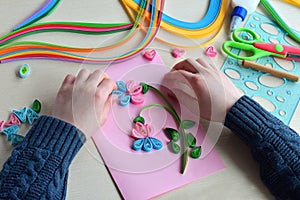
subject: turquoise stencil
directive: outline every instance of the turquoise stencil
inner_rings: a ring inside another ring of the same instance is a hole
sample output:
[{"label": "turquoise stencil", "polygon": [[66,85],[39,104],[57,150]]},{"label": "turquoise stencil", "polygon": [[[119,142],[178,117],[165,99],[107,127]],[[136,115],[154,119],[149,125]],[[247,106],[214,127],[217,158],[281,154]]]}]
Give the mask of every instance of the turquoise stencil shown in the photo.
[{"label": "turquoise stencil", "polygon": [[[242,67],[239,61],[228,56],[225,61],[221,69],[231,80],[234,84],[244,92],[248,96],[252,98],[255,97],[261,97],[272,102],[275,108],[271,113],[281,120],[286,124],[289,124],[292,117],[297,107],[300,97],[300,82],[294,82],[284,79],[282,79],[283,84],[281,84],[277,87],[266,86],[260,81],[262,76],[269,76],[269,74],[247,68]],[[244,27],[251,29],[257,33],[263,41],[270,43],[275,40],[282,44],[294,46],[286,40],[286,33],[276,25],[274,21],[259,13],[255,12],[249,18]],[[289,69],[283,68],[276,62],[274,58],[269,56],[270,57],[263,57],[256,60],[257,63],[268,66],[272,66],[273,68],[285,71],[300,76],[300,62],[290,61],[293,68]],[[277,34],[270,33],[264,30],[262,27],[271,25]],[[240,53],[238,49],[232,49],[236,55]]]}]

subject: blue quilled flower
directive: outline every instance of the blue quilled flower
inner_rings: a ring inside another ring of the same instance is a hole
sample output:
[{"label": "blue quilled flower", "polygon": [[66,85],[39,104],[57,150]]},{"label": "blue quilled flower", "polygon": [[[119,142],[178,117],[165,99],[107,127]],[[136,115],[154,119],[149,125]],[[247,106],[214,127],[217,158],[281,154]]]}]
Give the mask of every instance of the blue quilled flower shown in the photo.
[{"label": "blue quilled flower", "polygon": [[39,115],[31,108],[24,107],[23,109],[19,110],[14,110],[12,111],[22,123],[26,122],[26,118],[27,119],[29,124],[32,125],[34,121],[38,119],[39,117]]},{"label": "blue quilled flower", "polygon": [[11,125],[13,126],[10,126],[2,130],[2,133],[6,135],[7,141],[11,141],[12,146],[13,145],[16,145],[20,143],[24,138],[24,136],[19,134],[17,134],[17,133],[19,129],[20,128],[16,125]]},{"label": "blue quilled flower", "polygon": [[160,150],[162,147],[162,142],[159,140],[153,137],[151,137],[153,134],[153,130],[149,124],[144,124],[140,122],[136,122],[131,134],[132,137],[136,139],[133,144],[132,147],[135,151],[144,150],[142,151],[149,152],[153,150],[153,149]]},{"label": "blue quilled flower", "polygon": [[[20,143],[24,138],[24,136],[17,133],[19,129],[19,125],[22,123],[26,122],[27,119],[28,121],[28,122],[31,126],[39,117],[39,115],[31,108],[24,107],[23,109],[19,110],[13,110],[9,120],[7,122],[1,121],[0,124],[1,133],[5,135],[6,135],[7,141],[11,141],[12,146],[13,145],[16,145]],[[6,125],[6,129],[5,127]]]}]

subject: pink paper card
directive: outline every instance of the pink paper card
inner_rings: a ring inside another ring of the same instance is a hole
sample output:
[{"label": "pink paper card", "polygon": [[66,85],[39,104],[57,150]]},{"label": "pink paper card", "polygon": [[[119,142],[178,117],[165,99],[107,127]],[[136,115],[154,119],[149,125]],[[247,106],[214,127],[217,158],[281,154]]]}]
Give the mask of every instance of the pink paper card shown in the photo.
[{"label": "pink paper card", "polygon": [[[188,165],[184,174],[180,174],[181,162],[181,155],[172,153],[167,146],[170,140],[166,136],[162,130],[167,127],[177,128],[176,123],[170,114],[162,108],[154,107],[143,112],[143,116],[148,124],[152,125],[154,133],[154,137],[160,140],[163,144],[162,150],[152,150],[151,152],[135,151],[132,149],[132,145],[135,140],[130,136],[133,126],[133,120],[144,106],[152,104],[166,104],[160,96],[150,91],[143,95],[144,103],[140,105],[129,104],[127,107],[121,106],[117,103],[114,104],[106,122],[101,129],[92,137],[107,167],[124,199],[133,200],[150,199],[214,173],[224,168],[224,164],[214,149],[213,149],[203,157],[196,159],[189,157],[188,161]],[[109,66],[105,71],[110,77],[116,81],[122,80],[124,81],[133,80],[138,83],[143,82],[159,88],[162,83],[163,76],[170,70],[164,65],[159,55],[156,55],[154,60],[150,61],[140,56],[125,62]],[[206,134],[202,128],[197,122],[195,126],[187,131],[194,133],[197,140],[197,146],[202,144]],[[193,120],[193,114],[184,107],[179,107],[181,118],[186,119]]]}]

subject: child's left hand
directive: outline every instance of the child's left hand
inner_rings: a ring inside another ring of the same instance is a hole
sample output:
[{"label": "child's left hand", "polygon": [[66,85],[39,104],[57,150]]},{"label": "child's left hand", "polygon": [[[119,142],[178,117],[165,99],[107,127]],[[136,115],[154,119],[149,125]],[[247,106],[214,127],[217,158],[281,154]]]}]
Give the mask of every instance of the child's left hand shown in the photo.
[{"label": "child's left hand", "polygon": [[57,94],[57,95],[53,110],[53,116],[67,122],[72,124],[82,131],[86,136],[88,138],[92,136],[100,127],[105,121],[110,110],[113,98],[116,95],[111,95],[111,92],[116,89],[116,83],[100,70],[96,70],[92,73],[86,69],[82,69],[76,77],[70,74],[66,76]]}]

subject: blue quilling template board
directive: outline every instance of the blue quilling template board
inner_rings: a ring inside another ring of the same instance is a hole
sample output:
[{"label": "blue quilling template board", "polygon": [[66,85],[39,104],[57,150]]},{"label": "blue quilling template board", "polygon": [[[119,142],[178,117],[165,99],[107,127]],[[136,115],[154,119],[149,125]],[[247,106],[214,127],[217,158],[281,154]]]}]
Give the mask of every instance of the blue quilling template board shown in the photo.
[{"label": "blue quilling template board", "polygon": [[[248,68],[242,67],[240,61],[237,60],[228,56],[225,61],[221,69],[231,80],[234,84],[244,92],[248,96],[255,99],[260,99],[259,103],[260,103],[269,111],[278,118],[282,120],[285,124],[289,124],[292,117],[297,107],[300,97],[300,82],[294,82],[284,79],[276,78],[268,74]],[[256,32],[260,37],[261,40],[270,43],[274,43],[278,42],[281,44],[295,46],[296,42],[292,44],[291,39],[288,38],[286,33],[276,25],[276,23],[269,18],[259,13],[255,12],[249,18],[243,27],[249,28]],[[257,63],[270,67],[288,72],[300,76],[300,62],[288,61],[281,62],[280,59],[275,59],[272,57],[263,57],[256,60]],[[232,49],[236,55],[241,52],[237,49]],[[266,82],[274,80],[276,84],[266,84]],[[264,102],[268,102],[265,105]],[[270,105],[272,106],[265,106]]]}]

